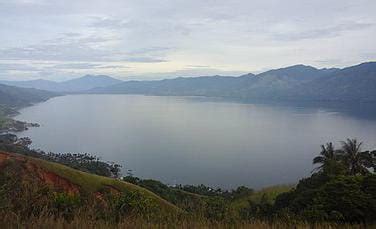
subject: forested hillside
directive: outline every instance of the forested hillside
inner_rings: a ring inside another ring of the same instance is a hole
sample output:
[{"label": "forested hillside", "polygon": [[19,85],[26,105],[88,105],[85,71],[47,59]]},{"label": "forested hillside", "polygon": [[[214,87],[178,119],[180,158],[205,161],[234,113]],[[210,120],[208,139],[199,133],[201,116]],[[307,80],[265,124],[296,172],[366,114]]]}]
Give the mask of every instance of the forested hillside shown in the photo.
[{"label": "forested hillside", "polygon": [[88,91],[88,93],[140,94],[151,95],[198,96],[210,96],[249,100],[255,99],[268,100],[301,101],[361,101],[365,102],[376,101],[376,62],[370,62],[342,69],[317,69],[311,66],[299,65],[268,71],[257,75],[249,74],[238,77],[215,76],[188,78],[180,78],[152,81],[129,81],[107,87],[96,88]]}]

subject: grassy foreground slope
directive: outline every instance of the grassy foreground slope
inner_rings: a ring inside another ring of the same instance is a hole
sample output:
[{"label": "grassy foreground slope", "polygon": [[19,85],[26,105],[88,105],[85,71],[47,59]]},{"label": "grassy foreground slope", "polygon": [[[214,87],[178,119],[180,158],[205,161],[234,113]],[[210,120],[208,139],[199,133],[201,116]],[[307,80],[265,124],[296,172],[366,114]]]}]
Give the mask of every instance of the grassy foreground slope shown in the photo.
[{"label": "grassy foreground slope", "polygon": [[73,183],[78,185],[86,192],[97,192],[101,190],[106,187],[111,187],[121,192],[130,191],[136,191],[140,193],[146,197],[154,200],[158,203],[159,207],[171,212],[180,211],[177,207],[153,193],[143,188],[133,184],[117,179],[95,175],[96,174],[91,174],[70,168],[70,167],[56,163],[43,160],[39,159],[30,158],[33,162],[39,165],[43,168],[60,176],[67,179]]},{"label": "grassy foreground slope", "polygon": [[[138,216],[147,213],[151,213],[158,218],[162,217],[177,216],[193,216],[199,219],[212,219],[222,221],[226,221],[227,218],[240,219],[238,213],[249,205],[249,201],[258,202],[266,196],[269,200],[274,200],[276,195],[290,189],[290,186],[283,187],[283,186],[270,188],[258,191],[248,195],[235,198],[225,198],[219,195],[204,195],[190,192],[180,189],[167,186],[157,181],[151,180],[144,180],[139,184],[130,183],[122,180],[97,175],[85,172],[57,163],[19,154],[0,151],[0,171],[4,174],[8,173],[10,178],[10,182],[20,177],[23,184],[29,180],[36,181],[38,188],[33,192],[40,193],[42,189],[38,187],[48,186],[53,194],[45,194],[46,198],[50,198],[45,205],[56,205],[56,202],[63,201],[63,207],[69,206],[73,209],[78,209],[81,207],[95,205],[99,202],[101,208],[107,208],[108,205],[114,205],[110,212],[118,212],[124,210],[122,206],[126,206],[126,216],[132,215],[135,208]],[[4,184],[9,185],[0,174],[0,186]],[[10,186],[9,190],[19,189],[20,183],[15,186]],[[33,185],[27,185],[24,190],[33,190]],[[23,203],[23,197],[18,197],[15,201]],[[33,202],[34,197],[26,196],[27,200]],[[80,204],[76,206],[75,201],[77,196]],[[63,200],[59,200],[61,193],[64,197]],[[1,192],[5,190],[0,190],[0,206],[1,204]],[[56,193],[59,193],[58,198],[56,200]],[[105,204],[100,204],[104,199]],[[127,199],[130,195],[133,199]],[[97,207],[90,210],[96,210]],[[121,201],[125,198],[125,202]]]},{"label": "grassy foreground slope", "polygon": [[76,170],[64,165],[26,156],[4,152],[0,152],[0,169],[3,172],[6,167],[13,168],[17,168],[21,170],[21,174],[27,174],[32,176],[40,181],[42,185],[46,184],[54,190],[58,190],[75,195],[88,196],[86,195],[98,196],[98,192],[103,194],[104,190],[109,190],[116,195],[120,195],[123,193],[132,193],[137,192],[140,196],[141,199],[147,199],[156,204],[159,209],[166,213],[177,213],[182,212],[181,210],[172,204],[149,191],[141,187],[114,178],[104,177]]}]

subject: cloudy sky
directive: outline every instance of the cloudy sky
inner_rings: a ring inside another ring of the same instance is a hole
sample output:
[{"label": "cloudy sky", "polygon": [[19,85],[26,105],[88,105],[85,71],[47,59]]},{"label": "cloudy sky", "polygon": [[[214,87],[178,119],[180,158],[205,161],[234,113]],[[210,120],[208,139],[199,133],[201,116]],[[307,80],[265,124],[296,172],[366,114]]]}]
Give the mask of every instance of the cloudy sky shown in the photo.
[{"label": "cloudy sky", "polygon": [[370,0],[204,0],[63,0],[0,0],[0,80],[24,80],[41,78],[59,81],[87,74],[106,74],[122,79],[156,79],[180,76],[223,75],[238,75],[249,72],[255,73],[266,70],[300,63],[320,67],[342,67],[376,59],[376,0]]}]

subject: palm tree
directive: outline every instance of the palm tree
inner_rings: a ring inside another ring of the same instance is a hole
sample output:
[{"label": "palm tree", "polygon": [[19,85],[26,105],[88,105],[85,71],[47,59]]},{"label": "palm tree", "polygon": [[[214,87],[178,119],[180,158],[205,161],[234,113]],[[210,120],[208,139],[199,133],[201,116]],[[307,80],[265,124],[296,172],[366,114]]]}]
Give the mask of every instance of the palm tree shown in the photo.
[{"label": "palm tree", "polygon": [[323,172],[330,168],[333,164],[334,163],[338,161],[338,156],[337,152],[334,148],[333,144],[330,142],[323,145],[321,145],[321,150],[320,155],[315,157],[313,160],[313,164],[321,164],[320,166],[315,169],[315,170]]},{"label": "palm tree", "polygon": [[367,168],[369,168],[373,166],[372,160],[372,154],[368,151],[366,151],[362,152],[361,145],[362,147],[362,142],[358,142],[357,139],[346,139],[348,140],[342,142],[342,147],[341,152],[342,156],[342,160],[346,166],[350,175],[355,175],[360,174],[364,175],[370,172]]}]

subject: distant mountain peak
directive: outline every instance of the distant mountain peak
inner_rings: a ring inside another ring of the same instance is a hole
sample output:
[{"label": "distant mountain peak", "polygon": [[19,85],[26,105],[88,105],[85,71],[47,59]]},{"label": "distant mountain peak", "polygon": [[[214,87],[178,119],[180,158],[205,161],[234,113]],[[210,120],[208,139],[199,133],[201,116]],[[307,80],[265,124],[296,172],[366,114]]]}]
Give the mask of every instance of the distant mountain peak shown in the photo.
[{"label": "distant mountain peak", "polygon": [[106,79],[119,80],[112,77],[105,75],[94,75],[88,74],[86,75],[85,75],[81,77],[73,79],[71,80],[87,79]]},{"label": "distant mountain peak", "polygon": [[84,76],[66,81],[58,82],[42,79],[31,80],[25,81],[2,81],[2,83],[15,86],[27,88],[32,88],[45,90],[59,92],[76,92],[85,91],[94,88],[101,87],[105,87],[109,86],[123,82],[123,81],[104,75],[91,75],[89,74]]},{"label": "distant mountain peak", "polygon": [[296,65],[294,65],[290,66],[277,69],[271,70],[269,71],[291,71],[308,70],[315,71],[319,69],[316,68],[308,65],[298,64]]},{"label": "distant mountain peak", "polygon": [[265,78],[265,77],[269,78],[269,81],[271,81],[279,79],[284,78],[284,80],[292,80],[294,81],[298,80],[309,81],[322,76],[322,72],[318,69],[311,66],[300,64],[296,65],[295,65],[277,69],[270,70],[259,74],[256,76],[260,78]]},{"label": "distant mountain peak", "polygon": [[240,78],[244,78],[253,77],[256,75],[252,73],[248,73],[240,76],[238,77]]},{"label": "distant mountain peak", "polygon": [[102,87],[113,86],[111,85],[117,84],[123,82],[123,81],[104,75],[86,75],[79,78],[74,79],[63,82],[61,82],[61,84],[63,88],[63,90],[71,92],[77,92],[82,91],[89,90],[93,88]]}]

